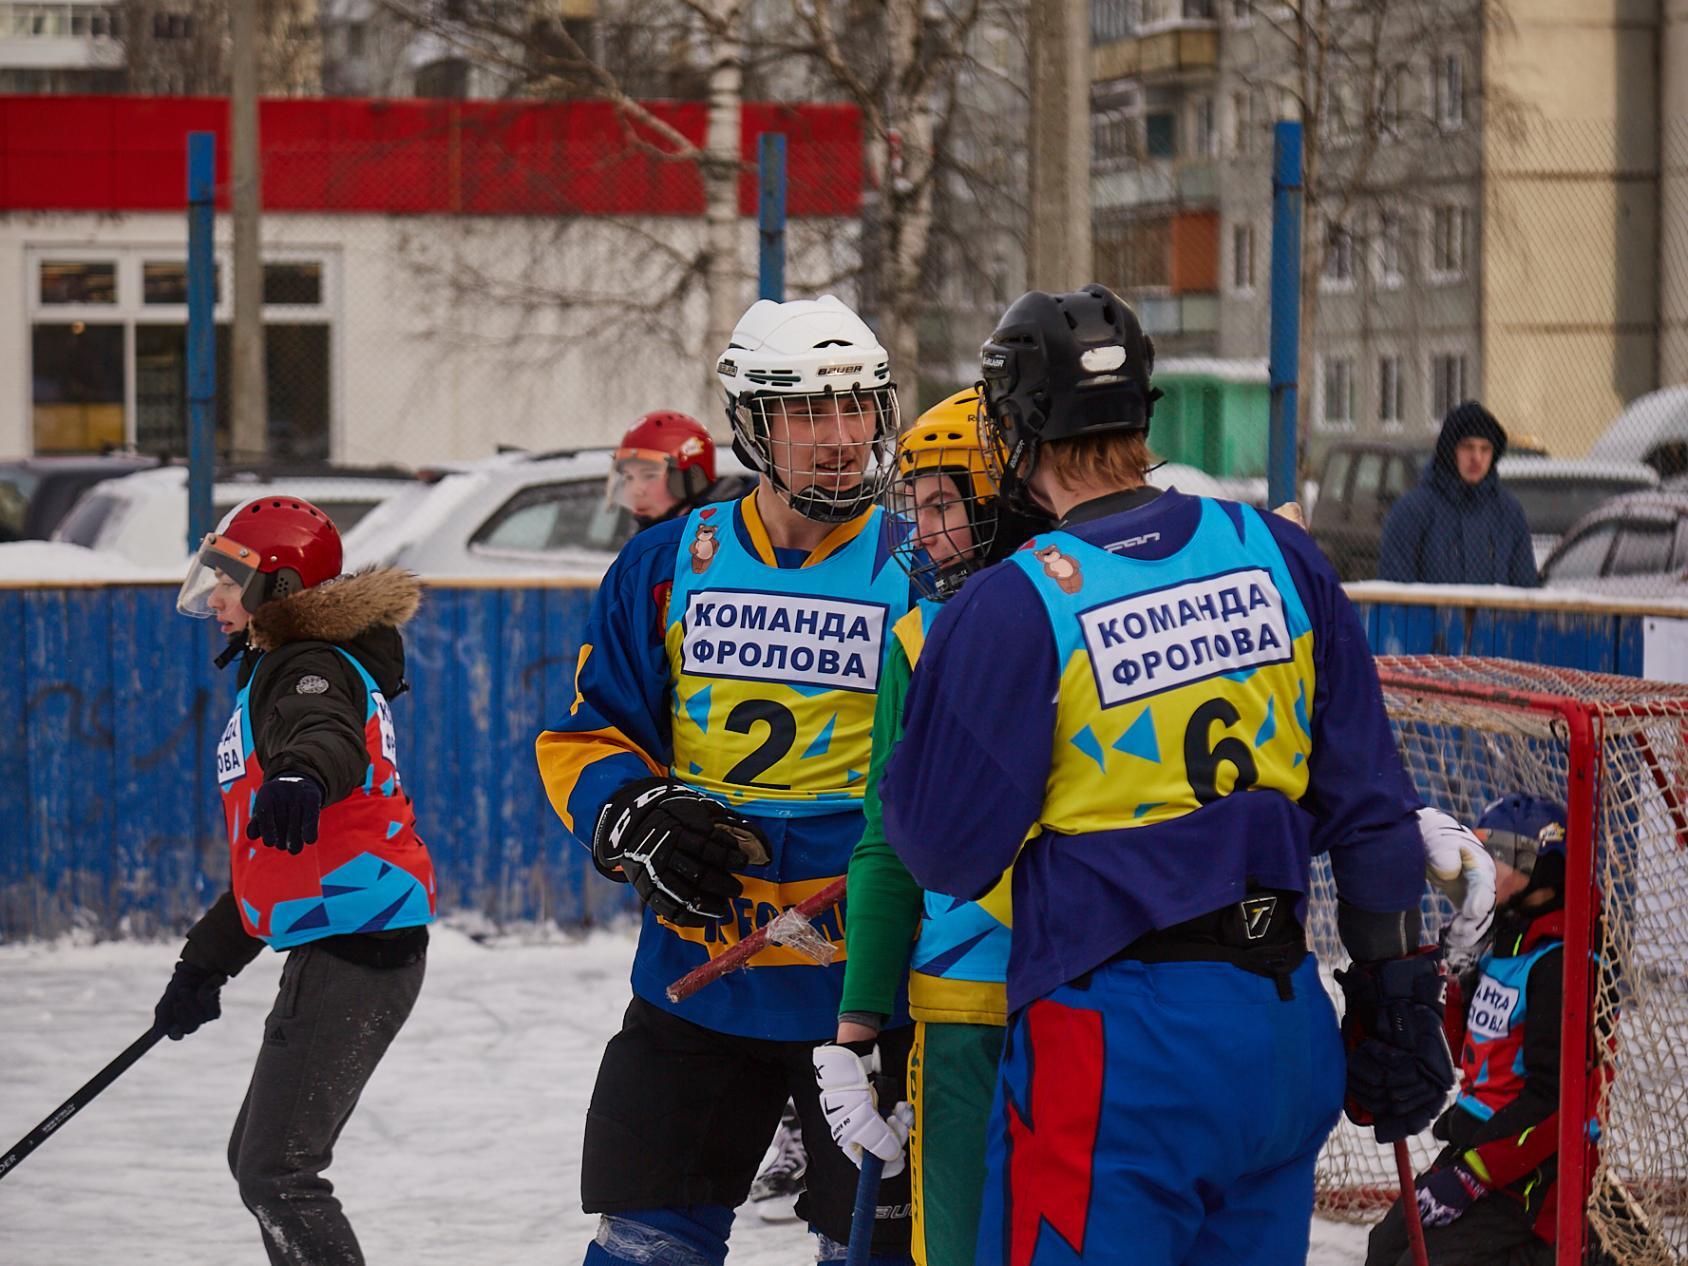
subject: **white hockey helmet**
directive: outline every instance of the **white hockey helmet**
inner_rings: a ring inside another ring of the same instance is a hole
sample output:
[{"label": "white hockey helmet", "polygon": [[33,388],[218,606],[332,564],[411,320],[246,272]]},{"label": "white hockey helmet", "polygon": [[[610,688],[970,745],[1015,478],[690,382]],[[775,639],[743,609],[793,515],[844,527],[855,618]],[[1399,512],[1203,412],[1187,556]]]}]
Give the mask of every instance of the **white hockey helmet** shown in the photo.
[{"label": "white hockey helmet", "polygon": [[[895,472],[894,447],[899,428],[898,404],[886,351],[859,316],[832,294],[812,300],[758,301],[742,316],[717,364],[739,459],[768,478],[797,513],[819,522],[842,522],[862,514],[880,495]],[[813,425],[822,413],[835,427],[829,432]],[[814,438],[794,442],[800,433]]]}]

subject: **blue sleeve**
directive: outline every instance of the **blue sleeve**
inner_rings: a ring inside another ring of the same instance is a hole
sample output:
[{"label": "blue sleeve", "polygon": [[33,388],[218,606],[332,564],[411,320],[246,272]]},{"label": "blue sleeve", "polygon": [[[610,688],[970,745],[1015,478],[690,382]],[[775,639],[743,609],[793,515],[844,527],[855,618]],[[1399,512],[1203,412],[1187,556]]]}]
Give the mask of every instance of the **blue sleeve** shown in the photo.
[{"label": "blue sleeve", "polygon": [[1402,765],[1364,629],[1330,564],[1302,529],[1271,514],[1265,517],[1284,556],[1313,626],[1315,689],[1310,720],[1312,745],[1308,788],[1300,803],[1314,817],[1312,852],[1328,852],[1339,894],[1354,906],[1380,913],[1417,908],[1424,881],[1424,855],[1415,815],[1422,802]]},{"label": "blue sleeve", "polygon": [[1422,512],[1418,495],[1415,489],[1397,502],[1386,517],[1381,533],[1378,572],[1379,580],[1413,583],[1420,580],[1418,562],[1421,554],[1427,519]]},{"label": "blue sleeve", "polygon": [[886,836],[922,888],[971,899],[981,896],[1000,879],[1041,814],[1051,760],[1058,678],[1053,637],[1032,584],[1013,564],[1003,563],[973,578],[935,620],[911,679],[902,737],[888,761],[880,789]]},{"label": "blue sleeve", "polygon": [[1535,564],[1534,549],[1526,517],[1520,503],[1509,495],[1508,518],[1510,524],[1511,544],[1506,583],[1518,587],[1535,588],[1540,586],[1540,577]]},{"label": "blue sleeve", "polygon": [[585,843],[601,808],[618,788],[638,779],[666,773],[672,757],[669,666],[663,640],[666,609],[683,521],[671,521],[646,530],[625,547],[603,580],[592,606],[576,672],[576,697],[568,715],[538,737],[535,751],[547,795],[565,826]]}]

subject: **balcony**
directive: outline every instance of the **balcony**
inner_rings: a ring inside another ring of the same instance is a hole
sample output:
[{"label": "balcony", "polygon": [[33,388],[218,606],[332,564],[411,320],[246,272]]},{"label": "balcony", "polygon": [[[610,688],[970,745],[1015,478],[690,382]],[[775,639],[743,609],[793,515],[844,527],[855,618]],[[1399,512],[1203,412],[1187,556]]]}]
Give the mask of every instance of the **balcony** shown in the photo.
[{"label": "balcony", "polygon": [[1215,205],[1218,197],[1218,173],[1216,161],[1205,159],[1148,159],[1119,170],[1094,172],[1092,178],[1092,205],[1096,211],[1127,210],[1152,206],[1204,207]]}]

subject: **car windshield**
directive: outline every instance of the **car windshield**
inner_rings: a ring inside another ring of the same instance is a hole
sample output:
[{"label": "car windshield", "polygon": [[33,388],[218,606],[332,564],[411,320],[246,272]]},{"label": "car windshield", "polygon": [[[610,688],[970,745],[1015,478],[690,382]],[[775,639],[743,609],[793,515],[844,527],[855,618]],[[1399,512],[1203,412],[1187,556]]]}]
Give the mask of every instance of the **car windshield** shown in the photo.
[{"label": "car windshield", "polygon": [[93,549],[98,547],[103,530],[123,504],[122,498],[106,493],[95,492],[84,497],[54,531],[53,539]]},{"label": "car windshield", "polygon": [[40,483],[39,477],[18,466],[0,466],[0,541],[14,541],[23,539],[30,501]]},{"label": "car windshield", "polygon": [[1645,482],[1620,476],[1579,476],[1536,479],[1502,480],[1504,487],[1517,498],[1523,509],[1529,530],[1535,534],[1562,535],[1586,513],[1614,496],[1646,487]]}]

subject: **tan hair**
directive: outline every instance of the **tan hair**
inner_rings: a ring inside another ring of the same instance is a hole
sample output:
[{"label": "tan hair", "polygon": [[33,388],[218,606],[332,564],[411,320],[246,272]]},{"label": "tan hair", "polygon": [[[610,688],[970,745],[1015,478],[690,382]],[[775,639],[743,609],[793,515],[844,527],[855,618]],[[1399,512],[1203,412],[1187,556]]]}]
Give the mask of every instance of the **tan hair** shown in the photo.
[{"label": "tan hair", "polygon": [[1148,471],[1156,463],[1148,449],[1145,432],[1135,430],[1105,432],[1046,442],[1041,446],[1039,461],[1060,485],[1069,489],[1084,483],[1100,483],[1125,488],[1145,484]]}]

